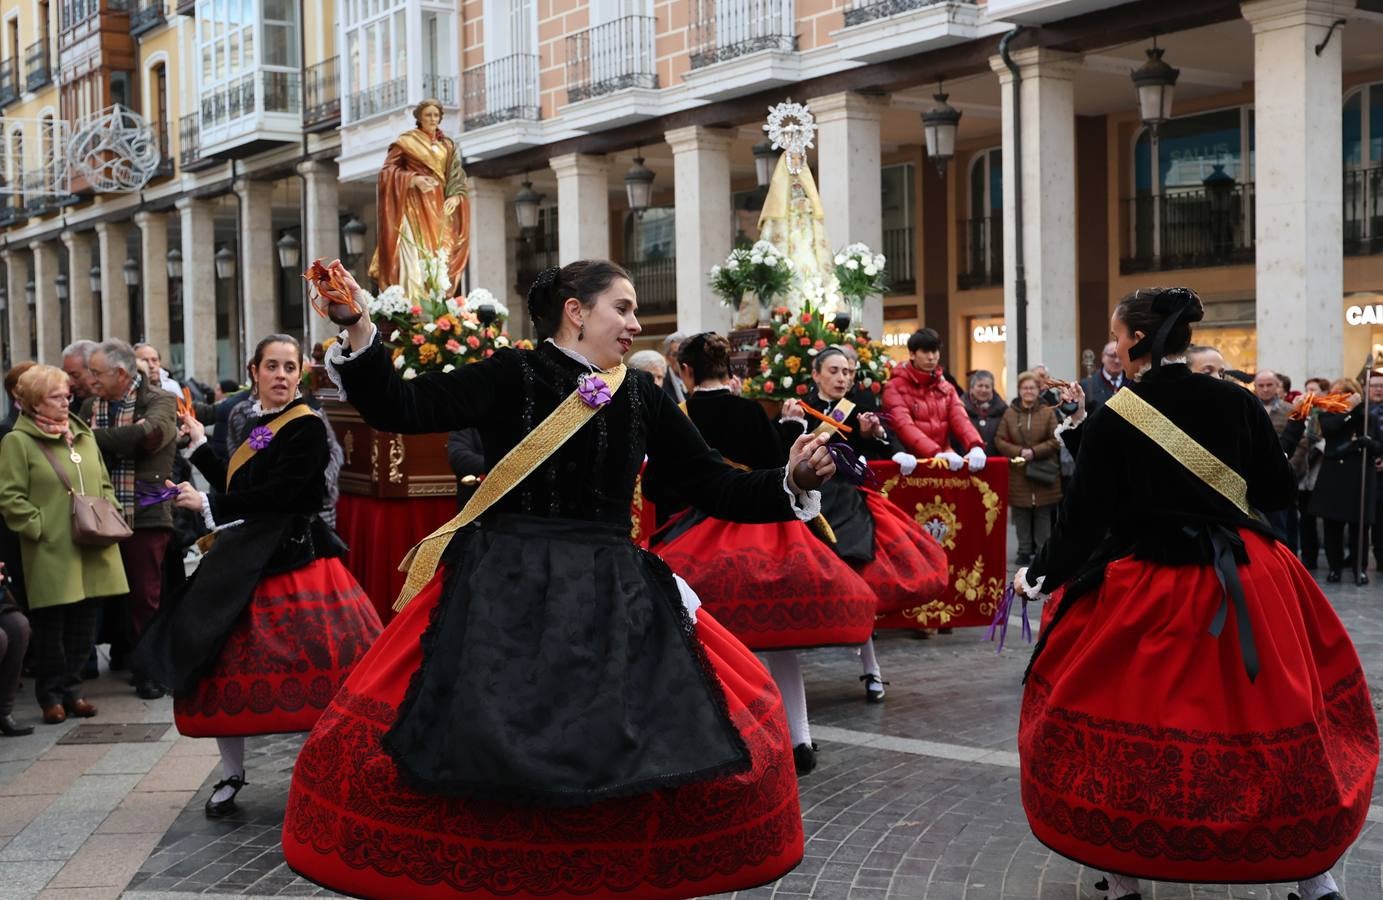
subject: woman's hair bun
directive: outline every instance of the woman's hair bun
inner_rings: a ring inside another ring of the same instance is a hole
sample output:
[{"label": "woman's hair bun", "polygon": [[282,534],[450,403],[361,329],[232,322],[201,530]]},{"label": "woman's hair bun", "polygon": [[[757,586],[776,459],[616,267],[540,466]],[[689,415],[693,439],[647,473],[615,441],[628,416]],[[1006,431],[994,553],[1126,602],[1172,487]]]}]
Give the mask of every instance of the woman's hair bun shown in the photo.
[{"label": "woman's hair bun", "polygon": [[691,367],[697,382],[718,379],[728,378],[730,373],[730,356],[731,346],[727,338],[713,332],[702,332],[694,335],[682,342],[678,352],[678,361]]},{"label": "woman's hair bun", "polygon": [[543,331],[545,325],[551,326],[555,325],[559,303],[556,298],[556,287],[560,279],[561,269],[557,267],[550,267],[541,271],[534,280],[529,289],[527,299],[527,307],[530,318],[539,331]]}]

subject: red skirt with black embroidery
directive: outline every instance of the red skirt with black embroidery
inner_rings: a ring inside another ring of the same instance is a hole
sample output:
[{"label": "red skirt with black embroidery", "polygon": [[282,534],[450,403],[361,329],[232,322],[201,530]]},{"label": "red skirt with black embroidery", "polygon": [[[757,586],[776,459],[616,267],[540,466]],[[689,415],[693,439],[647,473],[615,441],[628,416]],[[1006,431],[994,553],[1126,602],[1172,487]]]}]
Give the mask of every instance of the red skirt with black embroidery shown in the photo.
[{"label": "red skirt with black embroidery", "polygon": [[874,559],[856,567],[859,573],[873,590],[878,600],[877,613],[881,615],[900,611],[941,596],[948,579],[948,565],[944,549],[914,519],[876,490],[860,488],[874,523]]},{"label": "red skirt with black embroidery", "polygon": [[707,610],[738,639],[755,651],[860,644],[872,634],[878,600],[868,584],[809,531],[809,526],[799,521],[745,524],[707,517],[670,541],[652,548],[671,568],[691,585]]},{"label": "red skirt with black embroidery", "polygon": [[295,871],[321,885],[359,897],[449,898],[457,895],[560,898],[673,898],[725,892],[774,881],[797,865],[803,854],[803,834],[790,741],[779,696],[764,667],[703,609],[697,614],[696,630],[725,694],[731,720],[744,738],[752,759],[749,772],[584,807],[554,809],[432,795],[411,789],[380,744],[422,659],[420,639],[441,596],[441,572],[398,618],[352,674],[311,733],[297,759],[284,819],[283,844],[286,861]]},{"label": "red skirt with black embroidery", "polygon": [[298,569],[266,577],[257,585],[251,601],[225,643],[214,669],[197,683],[196,692],[174,697],[175,727],[183,736],[222,737],[309,731],[351,670],[379,636],[384,627],[364,591],[337,558],[319,559]]},{"label": "red skirt with black embroidery", "polygon": [[1108,565],[1099,592],[1074,599],[1057,621],[1032,669],[1023,700],[1019,742],[1023,804],[1036,837],[1057,852],[1100,870],[1160,880],[1200,882],[1281,882],[1313,877],[1334,865],[1358,835],[1369,807],[1380,747],[1375,715],[1360,661],[1342,624],[1315,583],[1286,547],[1252,532],[1241,532],[1251,563],[1238,567],[1261,667],[1254,683],[1247,678],[1233,607],[1219,637],[1207,633],[1224,594],[1211,566],[1162,566],[1125,557]]}]

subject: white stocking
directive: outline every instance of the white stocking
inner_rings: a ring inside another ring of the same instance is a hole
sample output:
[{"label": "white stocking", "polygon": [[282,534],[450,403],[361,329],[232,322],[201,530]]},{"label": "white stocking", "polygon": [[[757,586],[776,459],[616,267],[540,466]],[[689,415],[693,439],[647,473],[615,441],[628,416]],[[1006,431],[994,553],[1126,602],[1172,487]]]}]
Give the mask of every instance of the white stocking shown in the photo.
[{"label": "white stocking", "polygon": [[[223,779],[234,776],[244,777],[244,765],[245,741],[244,737],[217,737],[216,741],[220,752]],[[212,797],[213,802],[221,802],[232,796],[236,791],[228,785],[215,792]]]},{"label": "white stocking", "polygon": [[1323,874],[1298,882],[1298,894],[1302,900],[1316,900],[1332,892],[1338,892],[1339,889],[1330,872],[1328,871]]},{"label": "white stocking", "polygon": [[804,684],[797,650],[765,651],[762,656],[782,696],[788,721],[792,745],[811,744],[811,738]]},{"label": "white stocking", "polygon": [[1140,887],[1138,879],[1109,872],[1106,876],[1108,883],[1106,895],[1110,900],[1117,900],[1131,894],[1140,894]]},{"label": "white stocking", "polygon": [[862,666],[862,670],[863,674],[872,674],[881,679],[881,672],[875,651],[875,647],[872,635],[866,642],[860,645],[859,650]]}]

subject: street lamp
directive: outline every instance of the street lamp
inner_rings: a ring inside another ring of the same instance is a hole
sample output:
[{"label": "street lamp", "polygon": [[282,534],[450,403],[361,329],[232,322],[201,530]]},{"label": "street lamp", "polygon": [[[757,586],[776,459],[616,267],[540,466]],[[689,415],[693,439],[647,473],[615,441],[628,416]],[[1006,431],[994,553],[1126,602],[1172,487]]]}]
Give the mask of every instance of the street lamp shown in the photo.
[{"label": "street lamp", "polygon": [[31,279],[26,282],[25,291],[26,304],[30,306],[34,306],[36,302],[36,288],[34,279]]},{"label": "street lamp", "polygon": [[298,239],[289,232],[285,232],[276,243],[279,262],[282,269],[287,270],[293,270],[297,268],[300,260],[300,244]]},{"label": "street lamp", "polygon": [[128,258],[122,268],[124,280],[127,287],[136,288],[140,285],[140,270],[138,262],[132,258]]},{"label": "street lamp", "polygon": [[544,196],[533,190],[531,181],[525,180],[513,201],[517,223],[522,233],[528,234],[537,228],[538,222],[539,209]]},{"label": "street lamp", "polygon": [[939,86],[934,98],[939,105],[921,114],[928,156],[933,160],[939,174],[944,175],[947,164],[954,156],[957,129],[962,113],[947,103],[948,94],[941,91]]},{"label": "street lamp", "polygon": [[652,193],[651,185],[656,176],[653,172],[644,166],[644,158],[637,154],[633,161],[633,165],[625,175],[624,180],[630,209],[638,216],[650,206]]},{"label": "street lamp", "polygon": [[175,247],[169,250],[166,256],[166,267],[169,280],[180,280],[183,275],[183,259],[180,249]]},{"label": "street lamp", "polygon": [[54,278],[54,284],[57,298],[60,303],[68,301],[69,293],[69,283],[67,275],[61,272]]},{"label": "street lamp", "polygon": [[347,263],[351,264],[363,254],[365,247],[365,238],[368,227],[356,217],[353,214],[342,228]]},{"label": "street lamp", "polygon": [[778,152],[773,147],[771,140],[766,140],[753,146],[752,153],[754,158],[757,186],[764,187],[769,185],[778,156]]},{"label": "street lamp", "polygon": [[102,286],[101,270],[99,264],[93,264],[89,270],[89,284],[93,294],[101,294]]},{"label": "street lamp", "polygon": [[1162,59],[1164,49],[1157,47],[1155,37],[1153,47],[1145,51],[1148,59],[1142,66],[1130,74],[1137,91],[1141,118],[1144,124],[1155,132],[1159,126],[1171,118],[1174,90],[1179,74],[1179,69],[1172,67]]},{"label": "street lamp", "polygon": [[226,245],[222,245],[214,255],[216,278],[223,280],[234,278],[236,271],[236,260],[235,255]]}]

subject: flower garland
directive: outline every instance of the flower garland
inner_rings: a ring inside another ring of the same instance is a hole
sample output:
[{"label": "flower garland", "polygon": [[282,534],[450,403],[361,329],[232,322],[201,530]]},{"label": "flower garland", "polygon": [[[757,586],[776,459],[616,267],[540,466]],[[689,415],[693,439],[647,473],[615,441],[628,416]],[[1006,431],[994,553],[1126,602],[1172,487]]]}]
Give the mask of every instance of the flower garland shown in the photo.
[{"label": "flower garland", "polygon": [[744,381],[743,392],[745,396],[783,399],[800,398],[809,392],[812,382],[811,371],[815,357],[832,345],[852,345],[859,359],[855,385],[878,395],[891,375],[892,362],[882,345],[871,340],[864,330],[838,330],[834,320],[809,301],[805,301],[802,313],[794,314],[785,306],[775,307],[771,312],[772,337],[759,338],[760,356],[759,371]]}]

